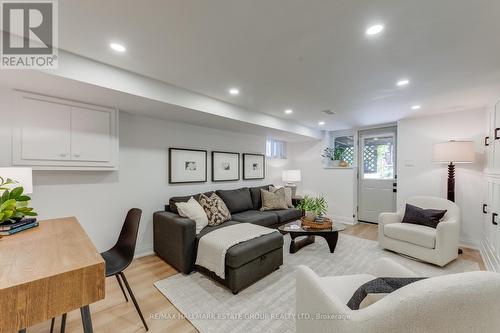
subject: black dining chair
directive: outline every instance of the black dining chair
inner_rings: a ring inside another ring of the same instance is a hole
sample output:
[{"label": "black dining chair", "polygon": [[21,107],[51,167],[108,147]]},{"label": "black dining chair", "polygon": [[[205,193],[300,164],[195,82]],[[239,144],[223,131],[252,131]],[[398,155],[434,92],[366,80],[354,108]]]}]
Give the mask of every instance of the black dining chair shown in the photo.
[{"label": "black dining chair", "polygon": [[[149,329],[138,304],[123,271],[130,265],[134,257],[137,237],[142,212],[139,208],[134,208],[129,210],[121,230],[117,243],[110,249],[102,253],[101,254],[105,262],[106,272],[106,277],[115,276],[126,301],[128,302],[128,298],[122,283],[122,279],[129,294],[147,332]],[[61,332],[64,332],[66,314],[64,314],[61,326]],[[54,324],[54,319],[52,319],[51,326],[51,333],[52,333]]]}]

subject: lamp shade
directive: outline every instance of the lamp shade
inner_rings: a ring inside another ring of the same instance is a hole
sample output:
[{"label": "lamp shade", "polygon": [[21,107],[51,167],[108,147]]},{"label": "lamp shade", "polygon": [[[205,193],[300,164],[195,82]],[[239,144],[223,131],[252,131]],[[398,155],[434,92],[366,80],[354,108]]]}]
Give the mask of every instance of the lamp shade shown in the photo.
[{"label": "lamp shade", "polygon": [[282,173],[282,181],[288,183],[293,183],[300,182],[301,180],[301,170],[284,170]]},{"label": "lamp shade", "polygon": [[32,169],[23,167],[0,167],[0,175],[4,180],[11,179],[17,183],[4,186],[11,189],[17,187],[23,187],[24,190],[23,193],[28,194],[33,193],[32,174]]},{"label": "lamp shade", "polygon": [[475,157],[474,144],[472,141],[455,141],[451,141],[435,144],[433,148],[433,162],[444,163],[470,163],[474,162]]}]

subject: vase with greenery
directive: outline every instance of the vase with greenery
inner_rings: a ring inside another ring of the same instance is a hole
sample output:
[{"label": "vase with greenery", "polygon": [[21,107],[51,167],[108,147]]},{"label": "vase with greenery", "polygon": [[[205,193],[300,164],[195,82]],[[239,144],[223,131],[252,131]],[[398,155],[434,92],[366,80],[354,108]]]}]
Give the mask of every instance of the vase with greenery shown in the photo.
[{"label": "vase with greenery", "polygon": [[299,203],[296,208],[305,212],[306,219],[311,220],[316,220],[316,218],[321,217],[326,214],[327,210],[327,205],[326,198],[322,195],[318,197],[312,197],[305,195],[303,199]]},{"label": "vase with greenery", "polygon": [[33,211],[33,208],[29,207],[29,201],[32,199],[28,196],[23,194],[24,190],[22,186],[10,188],[17,183],[13,180],[0,177],[0,224],[14,223],[21,220],[26,216],[37,216],[37,213]]},{"label": "vase with greenery", "polygon": [[346,148],[342,147],[338,147],[334,148],[330,147],[326,147],[328,148],[325,148],[324,152],[321,156],[327,159],[328,163],[335,167],[338,167],[340,163],[343,159],[344,158],[343,156],[345,152]]}]

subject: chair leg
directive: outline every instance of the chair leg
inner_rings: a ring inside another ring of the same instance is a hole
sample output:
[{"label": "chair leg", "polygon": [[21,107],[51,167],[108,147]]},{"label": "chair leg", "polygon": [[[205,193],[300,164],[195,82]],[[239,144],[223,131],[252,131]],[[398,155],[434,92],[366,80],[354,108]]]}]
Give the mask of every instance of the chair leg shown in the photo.
[{"label": "chair leg", "polygon": [[125,298],[126,302],[128,302],[128,298],[126,294],[120,278],[119,275],[120,274],[116,274],[115,276],[118,282],[122,292]]},{"label": "chair leg", "polygon": [[139,315],[141,319],[146,330],[147,332],[149,329],[146,323],[139,306],[132,291],[126,278],[123,272],[121,272],[119,273],[124,282],[130,296]]},{"label": "chair leg", "polygon": [[66,323],[67,313],[64,313],[62,316],[61,322],[60,333],[65,333],[65,327]]},{"label": "chair leg", "polygon": [[50,331],[50,333],[53,333],[53,331],[55,323],[55,319],[54,316],[51,320]]}]

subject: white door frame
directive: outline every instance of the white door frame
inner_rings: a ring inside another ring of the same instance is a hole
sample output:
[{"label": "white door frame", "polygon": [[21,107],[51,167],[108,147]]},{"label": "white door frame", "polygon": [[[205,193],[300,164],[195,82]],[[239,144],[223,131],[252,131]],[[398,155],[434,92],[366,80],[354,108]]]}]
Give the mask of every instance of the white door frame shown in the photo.
[{"label": "white door frame", "polygon": [[[363,174],[364,170],[363,165],[363,159],[362,155],[364,146],[364,142],[363,139],[367,137],[378,136],[392,136],[394,140],[394,179],[379,180],[382,182],[387,182],[392,184],[396,184],[393,189],[397,191],[397,129],[397,125],[386,125],[388,126],[366,129],[360,129],[357,133],[357,167],[358,171],[357,180],[357,194],[356,217],[357,221],[361,221],[365,222],[367,221],[360,220],[360,215],[359,217],[361,202],[362,188]],[[394,212],[396,209],[396,195],[394,195],[394,204],[393,202]],[[378,221],[370,221],[376,223]]]}]

